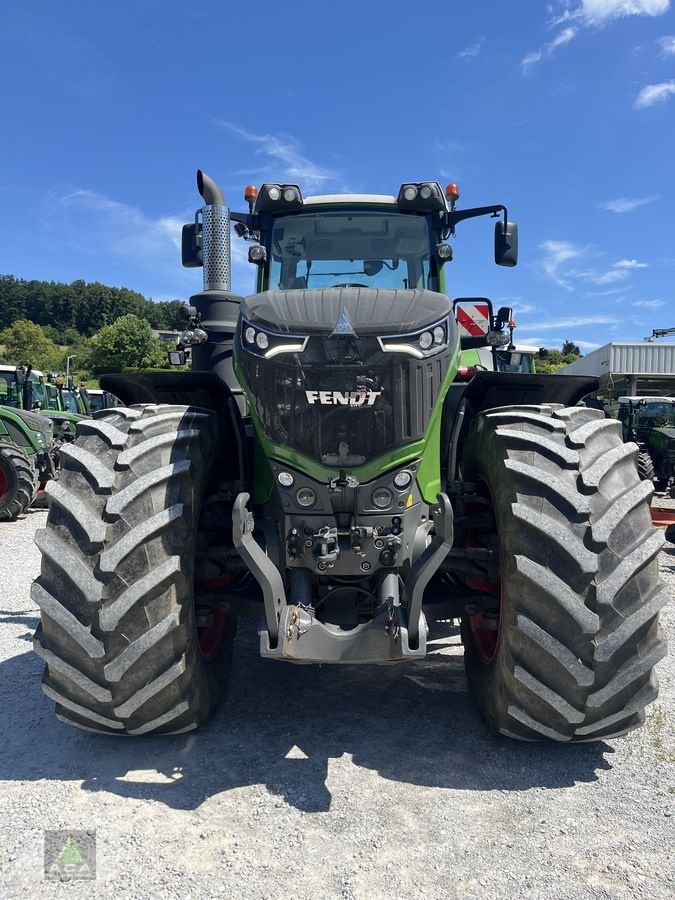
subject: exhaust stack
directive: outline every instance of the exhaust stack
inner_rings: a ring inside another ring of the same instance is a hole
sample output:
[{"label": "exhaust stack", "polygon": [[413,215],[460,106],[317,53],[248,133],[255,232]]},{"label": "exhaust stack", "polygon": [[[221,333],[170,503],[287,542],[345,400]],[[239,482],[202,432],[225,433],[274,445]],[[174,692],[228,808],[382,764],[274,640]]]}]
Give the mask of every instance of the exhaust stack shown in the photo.
[{"label": "exhaust stack", "polygon": [[197,189],[206,203],[202,210],[203,291],[231,291],[231,263],[230,218],[229,210],[226,206],[223,193],[213,179],[200,170],[197,170]]}]

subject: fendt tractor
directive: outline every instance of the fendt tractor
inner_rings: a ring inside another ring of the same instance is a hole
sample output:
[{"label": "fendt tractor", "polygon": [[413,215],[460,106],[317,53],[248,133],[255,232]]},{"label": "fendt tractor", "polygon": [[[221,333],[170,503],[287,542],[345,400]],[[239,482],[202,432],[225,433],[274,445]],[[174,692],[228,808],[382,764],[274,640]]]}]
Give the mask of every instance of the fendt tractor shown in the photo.
[{"label": "fendt tractor", "polygon": [[638,470],[642,478],[654,482],[657,490],[668,492],[671,498],[675,498],[675,397],[621,396],[612,410],[622,424],[624,440],[636,442],[639,448],[638,463]]},{"label": "fendt tractor", "polygon": [[0,366],[0,522],[15,519],[39,499],[46,483],[55,476],[58,463],[57,444],[54,438],[54,426],[50,419],[33,411],[32,389],[29,370],[19,367]]},{"label": "fendt tractor", "polygon": [[[296,184],[267,184],[245,190],[248,212],[230,212],[216,183],[199,171],[197,182],[204,205],[183,231],[183,264],[203,267],[204,286],[186,308],[187,325],[171,361],[181,364],[189,347],[193,370],[104,376],[100,385],[127,404],[78,423],[78,439],[63,449],[61,478],[49,486],[50,508],[46,529],[36,535],[43,566],[31,592],[42,613],[34,647],[46,662],[43,688],[61,720],[104,733],[186,732],[207,721],[222,697],[228,676],[236,618],[249,615],[259,622],[260,653],[267,659],[300,663],[406,663],[425,658],[430,623],[460,619],[470,691],[492,731],[524,740],[587,741],[623,734],[639,725],[657,692],[654,667],[666,649],[656,618],[667,597],[658,578],[656,557],[664,539],[650,524],[650,485],[638,478],[635,444],[623,444],[620,424],[576,403],[598,385],[594,379],[487,371],[457,382],[461,343],[446,284],[452,237],[461,221],[485,215],[495,217],[495,263],[516,265],[518,234],[503,205],[458,209],[456,188],[431,182],[402,184],[396,197],[375,195],[304,196]],[[257,291],[243,299],[230,291],[230,223],[257,269]],[[483,341],[503,345],[503,336],[490,331]]]}]

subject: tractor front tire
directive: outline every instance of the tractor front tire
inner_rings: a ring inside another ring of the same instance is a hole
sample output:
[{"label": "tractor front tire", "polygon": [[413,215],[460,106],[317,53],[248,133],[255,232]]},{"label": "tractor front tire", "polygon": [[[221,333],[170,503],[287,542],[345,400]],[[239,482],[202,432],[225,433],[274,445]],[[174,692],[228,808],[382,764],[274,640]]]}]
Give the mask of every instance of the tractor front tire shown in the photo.
[{"label": "tractor front tire", "polygon": [[41,574],[32,586],[32,597],[42,612],[33,647],[46,663],[43,678],[44,693],[56,703],[57,717],[82,729],[114,734],[175,733],[191,730],[208,720],[223,695],[230,667],[235,619],[217,611],[210,629],[198,629],[194,599],[194,561],[201,503],[207,491],[220,445],[218,423],[213,413],[193,407],[151,405],[111,410],[107,415],[80,422],[76,441],[61,448],[61,477],[46,486],[51,506],[46,526],[35,538],[42,555]]},{"label": "tractor front tire", "polygon": [[636,468],[637,445],[622,442],[620,424],[589,408],[553,406],[497,408],[478,414],[464,448],[462,479],[477,483],[477,510],[491,510],[487,523],[468,531],[468,546],[484,545],[499,553],[499,574],[490,576],[480,589],[495,593],[495,609],[462,620],[467,674],[472,695],[492,731],[518,739],[575,742],[601,740],[627,733],[644,722],[645,708],[658,695],[654,666],[666,653],[657,613],[667,600],[667,590],[659,580],[656,559],[664,538],[651,524],[649,501],[654,486],[640,479]]},{"label": "tractor front tire", "polygon": [[655,477],[655,472],[653,460],[648,450],[640,449],[637,458],[637,468],[640,479],[654,483]]},{"label": "tractor front tire", "polygon": [[13,520],[29,507],[37,491],[37,474],[33,463],[20,447],[10,444],[0,443],[0,520]]}]

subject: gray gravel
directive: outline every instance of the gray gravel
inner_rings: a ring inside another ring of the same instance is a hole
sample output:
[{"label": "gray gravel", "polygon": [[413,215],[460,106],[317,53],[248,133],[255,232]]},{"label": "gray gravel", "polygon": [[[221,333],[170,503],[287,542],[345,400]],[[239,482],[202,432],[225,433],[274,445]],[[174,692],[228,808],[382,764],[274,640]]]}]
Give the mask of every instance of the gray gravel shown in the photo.
[{"label": "gray gravel", "polygon": [[[40,688],[41,660],[31,652],[31,636],[38,617],[28,591],[40,561],[31,539],[47,514],[33,511],[19,521],[0,525],[0,896],[154,898],[413,898],[672,898],[675,894],[675,666],[672,655],[659,666],[661,693],[645,728],[624,739],[572,747],[514,743],[488,736],[468,697],[457,630],[447,626],[435,635],[434,652],[422,663],[391,667],[293,667],[258,658],[254,627],[242,627],[237,639],[235,671],[227,699],[211,726],[197,734],[158,739],[109,738],[75,730],[57,721]],[[97,881],[62,884],[43,880],[44,828],[97,829]],[[660,554],[664,579],[675,586],[675,546]],[[662,617],[666,631],[675,635],[675,605],[669,604]]]}]

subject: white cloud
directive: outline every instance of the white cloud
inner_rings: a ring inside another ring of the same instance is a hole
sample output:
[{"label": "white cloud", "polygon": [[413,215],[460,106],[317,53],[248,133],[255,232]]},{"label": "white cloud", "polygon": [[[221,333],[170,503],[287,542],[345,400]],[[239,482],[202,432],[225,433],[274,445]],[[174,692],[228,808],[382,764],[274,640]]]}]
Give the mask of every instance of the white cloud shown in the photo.
[{"label": "white cloud", "polygon": [[665,102],[671,96],[675,95],[675,79],[657,84],[648,85],[641,90],[633,105],[635,109],[641,109],[650,107],[656,104]]},{"label": "white cloud", "polygon": [[651,195],[646,197],[629,199],[630,198],[619,198],[598,204],[599,208],[619,214],[628,213],[644,205],[651,203],[658,199],[658,195]]},{"label": "white cloud", "polygon": [[161,216],[153,219],[136,207],[113,200],[99,193],[86,189],[77,189],[64,193],[54,192],[47,197],[45,206],[47,227],[60,229],[65,237],[74,234],[76,227],[92,254],[99,254],[102,244],[111,255],[132,258],[153,265],[158,257],[165,258],[170,257],[179,263],[182,225],[192,217],[191,213],[185,218],[177,216]]},{"label": "white cloud", "polygon": [[299,146],[293,138],[287,136],[261,135],[251,133],[242,127],[230,122],[214,118],[214,123],[231,131],[238,136],[257,147],[256,154],[271,160],[274,166],[268,164],[263,171],[268,172],[272,178],[279,181],[287,179],[289,182],[298,183],[303,191],[320,189],[338,178],[338,173],[322,167],[303,156]]},{"label": "white cloud", "polygon": [[561,11],[549,22],[549,27],[554,28],[573,21],[573,25],[568,24],[553,40],[542,45],[538,50],[528,53],[521,61],[520,66],[524,73],[546,56],[550,56],[556,48],[570,42],[578,33],[580,27],[600,27],[615,19],[628,16],[658,16],[669,10],[670,0],[582,0],[578,3],[574,3],[570,0],[561,0],[557,6]]},{"label": "white cloud", "polygon": [[573,291],[575,282],[588,282],[601,286],[625,281],[635,269],[647,268],[649,264],[633,259],[620,259],[604,272],[593,268],[580,268],[578,263],[593,255],[598,256],[591,248],[575,245],[569,242],[548,240],[539,245],[543,251],[543,255],[538,262],[539,267],[557,284],[569,291]]},{"label": "white cloud", "polygon": [[654,17],[664,14],[669,8],[671,0],[582,0],[581,4],[572,15],[577,15],[590,25],[603,25],[614,19],[628,16],[641,15]]},{"label": "white cloud", "polygon": [[464,49],[457,54],[457,59],[468,58],[474,58],[479,55],[485,38],[481,37],[477,42],[464,48]]},{"label": "white cloud", "polygon": [[660,38],[657,42],[660,48],[661,54],[663,57],[667,57],[671,55],[675,55],[675,36],[665,36]]},{"label": "white cloud", "polygon": [[631,305],[638,307],[653,310],[657,309],[665,305],[665,301],[660,300],[656,299],[657,300],[644,300],[636,301]]},{"label": "white cloud", "polygon": [[567,242],[550,240],[544,242],[540,245],[544,252],[544,256],[539,262],[540,266],[549,277],[561,286],[568,290],[572,290],[572,285],[560,273],[561,268],[571,260],[579,259],[586,255],[587,248],[580,247]]},{"label": "white cloud", "polygon": [[613,268],[603,273],[597,273],[589,270],[570,273],[575,277],[589,281],[595,284],[600,285],[610,284],[625,280],[629,274],[625,269]]},{"label": "white cloud", "polygon": [[640,262],[634,259],[623,259],[614,263],[614,268],[627,270],[628,269],[635,269],[648,268],[648,263]]},{"label": "white cloud", "polygon": [[573,26],[569,26],[561,31],[553,40],[542,45],[540,49],[527,54],[521,61],[520,65],[523,72],[527,71],[535,64],[541,61],[545,56],[550,57],[556,49],[569,43],[577,35],[577,28]]},{"label": "white cloud", "polygon": [[[612,296],[618,294],[624,293],[625,287],[623,286],[619,287],[597,292],[587,292],[584,296],[591,297]],[[626,298],[621,298],[615,302],[622,302],[620,301]]]}]

